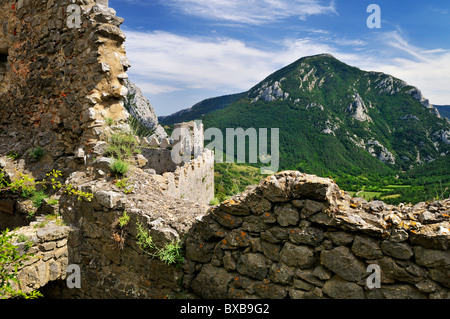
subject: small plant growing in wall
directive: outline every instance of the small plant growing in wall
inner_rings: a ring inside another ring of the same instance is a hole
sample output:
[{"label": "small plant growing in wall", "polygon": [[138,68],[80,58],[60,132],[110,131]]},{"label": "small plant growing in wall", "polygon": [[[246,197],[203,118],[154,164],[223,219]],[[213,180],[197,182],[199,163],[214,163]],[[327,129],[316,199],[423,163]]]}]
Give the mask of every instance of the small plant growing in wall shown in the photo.
[{"label": "small plant growing in wall", "polygon": [[135,136],[131,133],[116,133],[111,136],[106,153],[114,158],[118,160],[122,160],[123,161],[131,157],[135,154],[141,153],[139,146],[139,144]]},{"label": "small plant growing in wall", "polygon": [[130,194],[133,190],[135,188],[128,183],[128,178],[123,178],[125,179],[115,179],[114,181],[114,185],[120,189],[122,189],[123,190],[125,194]]},{"label": "small plant growing in wall", "polygon": [[[33,291],[29,293],[25,293],[20,290],[15,290],[12,285],[12,283],[19,284],[18,275],[18,270],[23,264],[26,261],[31,257],[34,257],[30,254],[23,254],[19,252],[18,246],[14,244],[14,235],[10,233],[8,229],[0,233],[0,299],[18,298],[29,299],[35,299],[43,296],[39,291]],[[29,239],[22,236],[19,237],[19,241],[23,242]]]},{"label": "small plant growing in wall", "polygon": [[8,152],[6,156],[7,156],[7,158],[14,160],[15,160],[21,156],[15,151],[11,151],[9,152]]},{"label": "small plant growing in wall", "polygon": [[29,153],[31,157],[32,157],[36,160],[40,160],[43,156],[45,152],[41,147],[37,147],[33,149],[29,152]]},{"label": "small plant growing in wall", "polygon": [[113,240],[119,248],[121,250],[125,249],[124,248],[125,240],[127,236],[128,232],[126,228],[130,220],[130,217],[126,211],[124,211],[122,216],[117,219],[113,224],[112,226],[113,230],[112,237]]},{"label": "small plant growing in wall", "polygon": [[41,181],[38,181],[27,174],[19,173],[19,178],[14,179],[12,182],[8,182],[5,175],[1,169],[0,171],[0,192],[6,191],[10,191],[14,193],[21,192],[22,196],[26,198],[33,198],[34,205],[40,205],[46,196],[43,192],[38,191],[38,187],[45,189],[50,186],[55,190],[62,191],[69,195],[77,196],[79,201],[84,200],[91,201],[94,195],[77,189],[71,184],[63,184],[58,180],[63,174],[59,171],[54,170],[47,174],[45,179]]},{"label": "small plant growing in wall", "polygon": [[141,222],[137,222],[137,244],[143,252],[152,257],[160,260],[164,262],[168,265],[174,264],[178,267],[182,264],[184,260],[183,253],[181,245],[179,241],[173,241],[167,244],[162,248],[158,248],[155,244],[149,232],[145,230]]},{"label": "small plant growing in wall", "polygon": [[209,205],[215,206],[220,204],[220,200],[216,197],[214,197],[214,198],[210,200]]},{"label": "small plant growing in wall", "polygon": [[112,126],[116,123],[115,122],[112,118],[108,117],[104,119],[106,120],[105,121],[108,126]]},{"label": "small plant growing in wall", "polygon": [[122,176],[126,174],[128,172],[129,168],[129,164],[123,160],[119,159],[114,159],[111,165],[110,166],[111,171],[117,175]]}]

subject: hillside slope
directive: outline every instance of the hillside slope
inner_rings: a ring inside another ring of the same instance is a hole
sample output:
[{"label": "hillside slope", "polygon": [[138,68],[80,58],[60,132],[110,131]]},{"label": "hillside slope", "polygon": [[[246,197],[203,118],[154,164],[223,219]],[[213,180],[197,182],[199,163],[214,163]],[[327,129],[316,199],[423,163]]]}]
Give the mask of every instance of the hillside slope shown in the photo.
[{"label": "hillside slope", "polygon": [[206,128],[213,127],[220,128],[225,134],[225,128],[280,128],[280,170],[291,169],[322,176],[333,176],[342,184],[351,187],[364,179],[369,183],[381,180],[387,181],[416,167],[425,167],[437,161],[443,167],[442,176],[450,176],[450,122],[439,114],[438,110],[425,99],[419,90],[401,80],[384,73],[364,71],[346,64],[327,54],[323,54],[300,59],[272,74],[249,90],[228,106],[223,105],[214,111],[184,119],[202,119]]},{"label": "hillside slope", "polygon": [[392,76],[375,72],[367,72],[347,65],[327,54],[303,58],[276,72],[251,89],[242,98],[225,108],[207,114],[202,118],[206,127],[217,127],[223,129],[229,127],[280,128],[280,137],[281,165],[283,169],[297,169],[325,174],[329,171],[333,172],[358,173],[362,171],[385,172],[392,170],[405,170],[414,165],[432,161],[449,154],[450,148],[449,134],[450,125],[422,95],[419,90]]}]

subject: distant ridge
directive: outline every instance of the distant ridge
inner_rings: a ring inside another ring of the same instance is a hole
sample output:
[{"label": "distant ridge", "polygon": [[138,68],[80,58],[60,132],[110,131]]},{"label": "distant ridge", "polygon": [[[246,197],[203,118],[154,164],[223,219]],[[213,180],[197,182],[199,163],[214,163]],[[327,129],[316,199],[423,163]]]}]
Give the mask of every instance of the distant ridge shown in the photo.
[{"label": "distant ridge", "polygon": [[438,111],[422,94],[420,90],[393,76],[379,72],[370,72],[345,64],[328,53],[301,58],[273,73],[244,93],[208,99],[197,104],[191,108],[160,119],[160,123],[171,123],[198,119],[202,119],[206,128],[215,127],[224,130],[228,128],[268,128],[275,127],[280,129],[280,169],[292,169],[320,175],[329,173],[358,174],[370,172],[374,174],[391,174],[397,171],[407,171],[415,166],[450,157],[450,122],[440,116]]},{"label": "distant ridge", "polygon": [[439,111],[442,116],[448,118],[450,121],[450,105],[434,105]]},{"label": "distant ridge", "polygon": [[236,101],[244,95],[244,93],[239,93],[237,94],[227,95],[214,98],[207,99],[196,104],[190,108],[179,111],[171,115],[167,116],[162,116],[158,117],[159,122],[164,125],[190,121],[194,119],[198,119],[207,114],[214,111],[222,109],[230,105]]}]

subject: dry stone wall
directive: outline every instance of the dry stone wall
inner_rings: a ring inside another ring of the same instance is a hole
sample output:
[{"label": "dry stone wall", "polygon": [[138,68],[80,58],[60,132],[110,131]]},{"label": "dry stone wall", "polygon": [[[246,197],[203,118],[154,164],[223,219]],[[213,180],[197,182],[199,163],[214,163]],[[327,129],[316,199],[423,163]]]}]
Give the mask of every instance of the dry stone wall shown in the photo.
[{"label": "dry stone wall", "polygon": [[[320,298],[343,299],[450,299],[450,200],[412,205],[389,206],[381,202],[371,202],[351,197],[340,189],[332,180],[290,171],[278,173],[249,188],[244,192],[214,207],[165,195],[156,184],[149,182],[148,172],[137,170],[128,179],[134,187],[131,193],[115,185],[113,181],[104,179],[92,179],[92,175],[82,171],[72,174],[68,182],[95,195],[92,201],[79,201],[75,196],[63,195],[59,204],[61,215],[67,227],[38,230],[35,245],[44,258],[31,264],[21,277],[24,287],[39,288],[49,280],[56,280],[55,285],[45,290],[47,298],[122,298],[271,299],[285,298],[298,299]],[[155,255],[156,250],[145,251],[138,243],[143,231],[151,237],[155,248],[162,248],[171,243],[179,243],[185,261],[177,264],[168,264]],[[81,270],[81,289],[68,289],[61,271],[64,265],[78,265]],[[124,227],[119,227],[119,219],[126,214],[129,218]]]},{"label": "dry stone wall", "polygon": [[[202,298],[301,298],[331,298],[335,299],[394,298],[405,299],[414,298],[450,298],[450,234],[450,201],[395,207],[379,202],[367,202],[361,199],[354,199],[345,193],[331,180],[303,174],[298,172],[282,172],[264,180],[258,185],[210,210],[192,229],[187,239],[186,249],[187,265],[184,286]],[[374,288],[370,282],[375,279],[371,266],[381,270],[379,288]]]},{"label": "dry stone wall", "polygon": [[16,231],[12,232],[15,236],[16,244],[21,254],[25,254],[29,256],[18,270],[18,276],[19,284],[12,283],[13,289],[20,290],[26,293],[43,288],[51,282],[65,279],[67,275],[68,261],[68,248],[67,244],[70,231],[70,227],[58,225],[53,221],[49,222],[44,220],[40,220],[31,224]]}]

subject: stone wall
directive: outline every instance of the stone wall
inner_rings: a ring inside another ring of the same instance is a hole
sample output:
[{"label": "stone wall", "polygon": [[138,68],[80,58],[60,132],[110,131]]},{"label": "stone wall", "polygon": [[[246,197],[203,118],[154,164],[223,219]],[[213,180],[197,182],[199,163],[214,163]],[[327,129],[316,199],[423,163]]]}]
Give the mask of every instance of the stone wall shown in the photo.
[{"label": "stone wall", "polygon": [[[126,194],[102,181],[85,180],[81,187],[96,194],[93,202],[80,202],[70,197],[62,197],[61,204],[64,219],[72,228],[69,243],[69,263],[81,265],[82,288],[60,291],[56,298],[197,298],[212,299],[299,298],[366,299],[450,298],[450,255],[448,250],[450,242],[450,200],[406,206],[389,206],[381,202],[368,202],[350,197],[331,180],[294,172],[282,172],[268,178],[231,199],[209,209],[204,205],[165,196],[154,185],[145,183],[145,173],[137,173],[131,178],[136,188],[132,194]],[[154,256],[145,253],[137,246],[139,221],[149,233],[158,247],[180,240],[186,260],[179,266],[166,264]],[[131,218],[123,233],[117,233],[117,221],[125,210]],[[371,287],[373,272],[374,265],[380,268],[380,287]],[[81,175],[72,178],[83,180]]]},{"label": "stone wall", "polygon": [[[149,182],[148,172],[137,170],[128,178],[133,188],[131,194],[116,186],[112,180],[92,179],[90,174],[79,172],[72,174],[68,182],[94,194],[91,203],[66,194],[61,197],[59,205],[63,220],[68,227],[35,230],[37,251],[44,256],[20,275],[23,285],[37,289],[48,280],[56,280],[58,287],[50,286],[45,292],[48,298],[124,298],[269,299],[285,298],[378,299],[446,299],[450,298],[450,200],[412,205],[389,206],[381,202],[371,202],[351,197],[340,189],[332,180],[290,171],[271,176],[240,194],[214,207],[165,195],[154,183]],[[185,260],[180,264],[167,264],[154,255],[155,251],[143,251],[138,243],[140,235],[139,226],[150,235],[156,248],[164,248],[167,244],[179,242]],[[60,272],[66,264],[79,266],[81,270],[81,289],[68,289]],[[118,220],[126,213],[130,218],[124,227],[119,227]],[[376,268],[380,270],[379,287],[370,285],[376,284]]]},{"label": "stone wall", "polygon": [[[380,202],[367,202],[361,199],[354,199],[345,193],[331,180],[294,172],[282,172],[264,180],[258,185],[210,210],[208,214],[192,228],[187,238],[185,287],[201,298],[331,298],[335,299],[394,298],[405,299],[414,298],[450,298],[450,232],[450,201],[394,207]],[[369,265],[379,265],[381,272],[381,288],[369,289],[373,273]]]},{"label": "stone wall", "polygon": [[[151,180],[157,184],[165,195],[207,204],[214,198],[214,155],[213,151],[204,148],[204,132],[203,125],[192,122],[175,124],[174,136],[172,144],[170,144],[170,139],[166,138],[166,145],[160,145],[159,147],[147,148],[142,148],[142,155],[147,161],[143,169],[146,170],[152,170],[157,174],[151,175]],[[174,156],[175,152],[180,154],[179,159]],[[187,155],[183,159],[183,153]]]},{"label": "stone wall", "polygon": [[[9,152],[13,151],[28,164],[26,169],[40,171],[58,168],[64,171],[76,170],[70,157],[88,155],[99,140],[108,140],[108,128],[104,119],[111,118],[119,123],[127,118],[128,114],[123,107],[122,97],[126,95],[126,89],[123,82],[126,77],[125,72],[130,65],[126,57],[124,44],[125,37],[119,26],[124,20],[115,16],[115,11],[104,5],[108,1],[78,0],[74,3],[80,10],[80,26],[70,28],[68,22],[72,20],[73,13],[68,7],[74,1],[66,0],[18,0],[18,1],[0,1],[0,69],[0,154],[5,155]],[[28,153],[38,146],[45,150],[45,158],[37,164]]]},{"label": "stone wall", "polygon": [[[157,184],[165,195],[201,203],[208,204],[214,197],[214,153],[210,150],[204,149],[201,155],[187,163],[184,163],[180,166],[175,165],[170,157],[170,151],[163,153],[160,152],[168,150],[156,150],[154,154],[159,155],[163,154],[170,158],[161,161],[157,167],[175,166],[176,170],[159,170],[159,174],[150,176],[150,179]],[[149,169],[156,166],[148,165]]]},{"label": "stone wall", "polygon": [[[18,278],[20,282],[20,286],[13,282],[13,289],[19,289],[26,293],[34,290],[38,290],[47,285],[53,281],[64,280],[67,274],[66,272],[68,265],[68,248],[67,244],[70,231],[70,227],[57,225],[54,221],[49,222],[44,220],[40,220],[32,223],[27,227],[23,227],[18,230],[13,232],[16,235],[15,240],[20,252],[33,255],[30,258],[23,262],[23,266],[18,269]],[[30,248],[26,248],[29,244]]]},{"label": "stone wall", "polygon": [[[74,174],[69,181],[94,194],[93,202],[79,201],[75,197],[64,195],[60,201],[61,213],[66,223],[72,227],[69,242],[69,263],[81,266],[81,289],[69,289],[61,287],[47,297],[60,298],[181,298],[185,296],[180,284],[184,275],[182,268],[175,265],[169,265],[155,257],[143,251],[138,244],[138,224],[141,224],[144,231],[149,233],[157,248],[163,248],[166,244],[179,241],[183,242],[193,224],[206,213],[208,206],[193,202],[164,195],[156,184],[149,182],[149,174],[137,169],[129,178],[129,182],[133,187],[133,191],[127,194],[108,180],[93,180],[81,173]],[[123,228],[118,227],[117,221],[125,212],[131,218]]]}]

